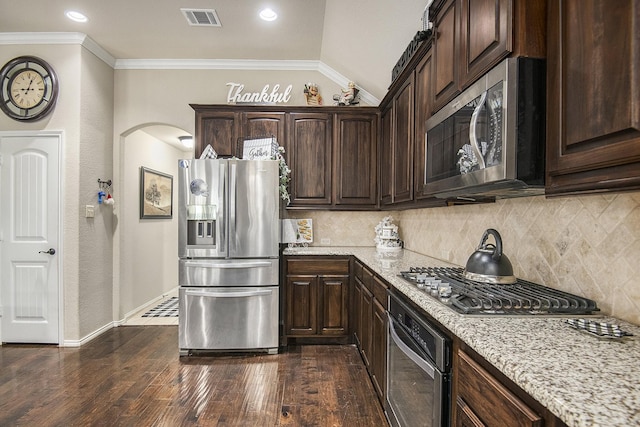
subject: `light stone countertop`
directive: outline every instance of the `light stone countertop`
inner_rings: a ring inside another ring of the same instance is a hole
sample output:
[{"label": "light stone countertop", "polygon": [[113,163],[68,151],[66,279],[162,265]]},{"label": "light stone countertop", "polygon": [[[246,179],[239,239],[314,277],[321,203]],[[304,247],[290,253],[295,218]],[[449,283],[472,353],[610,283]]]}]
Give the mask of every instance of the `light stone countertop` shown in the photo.
[{"label": "light stone countertop", "polygon": [[413,266],[447,266],[445,262],[406,250],[396,254],[380,253],[373,247],[306,247],[308,248],[285,248],[284,255],[354,255],[368,267],[413,301],[569,426],[574,427],[623,427],[640,426],[640,327],[615,318],[605,317],[601,321],[617,324],[624,330],[634,335],[620,340],[601,338],[573,329],[565,323],[566,318],[485,316],[479,317],[461,315],[427,295],[400,277],[399,273]]}]

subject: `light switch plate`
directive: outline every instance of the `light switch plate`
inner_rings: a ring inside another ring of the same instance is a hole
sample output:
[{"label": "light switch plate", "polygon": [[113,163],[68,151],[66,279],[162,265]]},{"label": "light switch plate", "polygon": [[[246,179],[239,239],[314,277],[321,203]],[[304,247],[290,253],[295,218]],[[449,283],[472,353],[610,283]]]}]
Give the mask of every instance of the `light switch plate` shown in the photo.
[{"label": "light switch plate", "polygon": [[88,218],[94,218],[95,216],[95,210],[93,205],[85,205],[85,217]]}]

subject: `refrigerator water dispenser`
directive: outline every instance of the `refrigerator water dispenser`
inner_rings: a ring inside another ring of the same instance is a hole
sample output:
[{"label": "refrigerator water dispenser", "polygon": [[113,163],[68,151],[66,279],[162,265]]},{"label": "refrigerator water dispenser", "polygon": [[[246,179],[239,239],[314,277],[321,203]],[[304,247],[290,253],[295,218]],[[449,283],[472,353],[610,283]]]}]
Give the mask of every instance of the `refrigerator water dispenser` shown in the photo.
[{"label": "refrigerator water dispenser", "polygon": [[216,241],[216,227],[217,207],[214,205],[189,205],[187,208],[187,245],[215,245]]}]

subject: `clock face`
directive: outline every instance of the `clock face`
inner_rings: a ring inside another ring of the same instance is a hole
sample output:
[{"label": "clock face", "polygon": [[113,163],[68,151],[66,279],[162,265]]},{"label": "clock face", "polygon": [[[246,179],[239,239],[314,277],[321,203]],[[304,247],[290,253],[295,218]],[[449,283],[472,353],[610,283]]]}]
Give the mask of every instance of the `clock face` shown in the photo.
[{"label": "clock face", "polygon": [[43,103],[46,88],[43,76],[34,70],[30,69],[26,69],[15,74],[9,86],[11,96],[11,100],[17,108],[27,109],[36,108],[42,101]]},{"label": "clock face", "polygon": [[9,61],[0,71],[0,108],[8,116],[16,120],[25,121],[34,121],[42,118],[51,112],[56,102],[58,90],[57,79],[53,69],[46,62],[39,58],[30,56],[22,56]]}]

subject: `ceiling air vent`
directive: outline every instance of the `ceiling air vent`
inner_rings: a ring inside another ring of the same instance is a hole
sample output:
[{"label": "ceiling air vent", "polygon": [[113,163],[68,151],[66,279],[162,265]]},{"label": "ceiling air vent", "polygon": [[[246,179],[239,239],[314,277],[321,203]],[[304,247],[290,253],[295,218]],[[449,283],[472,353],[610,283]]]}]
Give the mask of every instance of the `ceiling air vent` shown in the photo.
[{"label": "ceiling air vent", "polygon": [[220,21],[214,9],[186,9],[182,8],[181,11],[187,20],[189,25],[196,26],[208,26],[221,27]]}]

